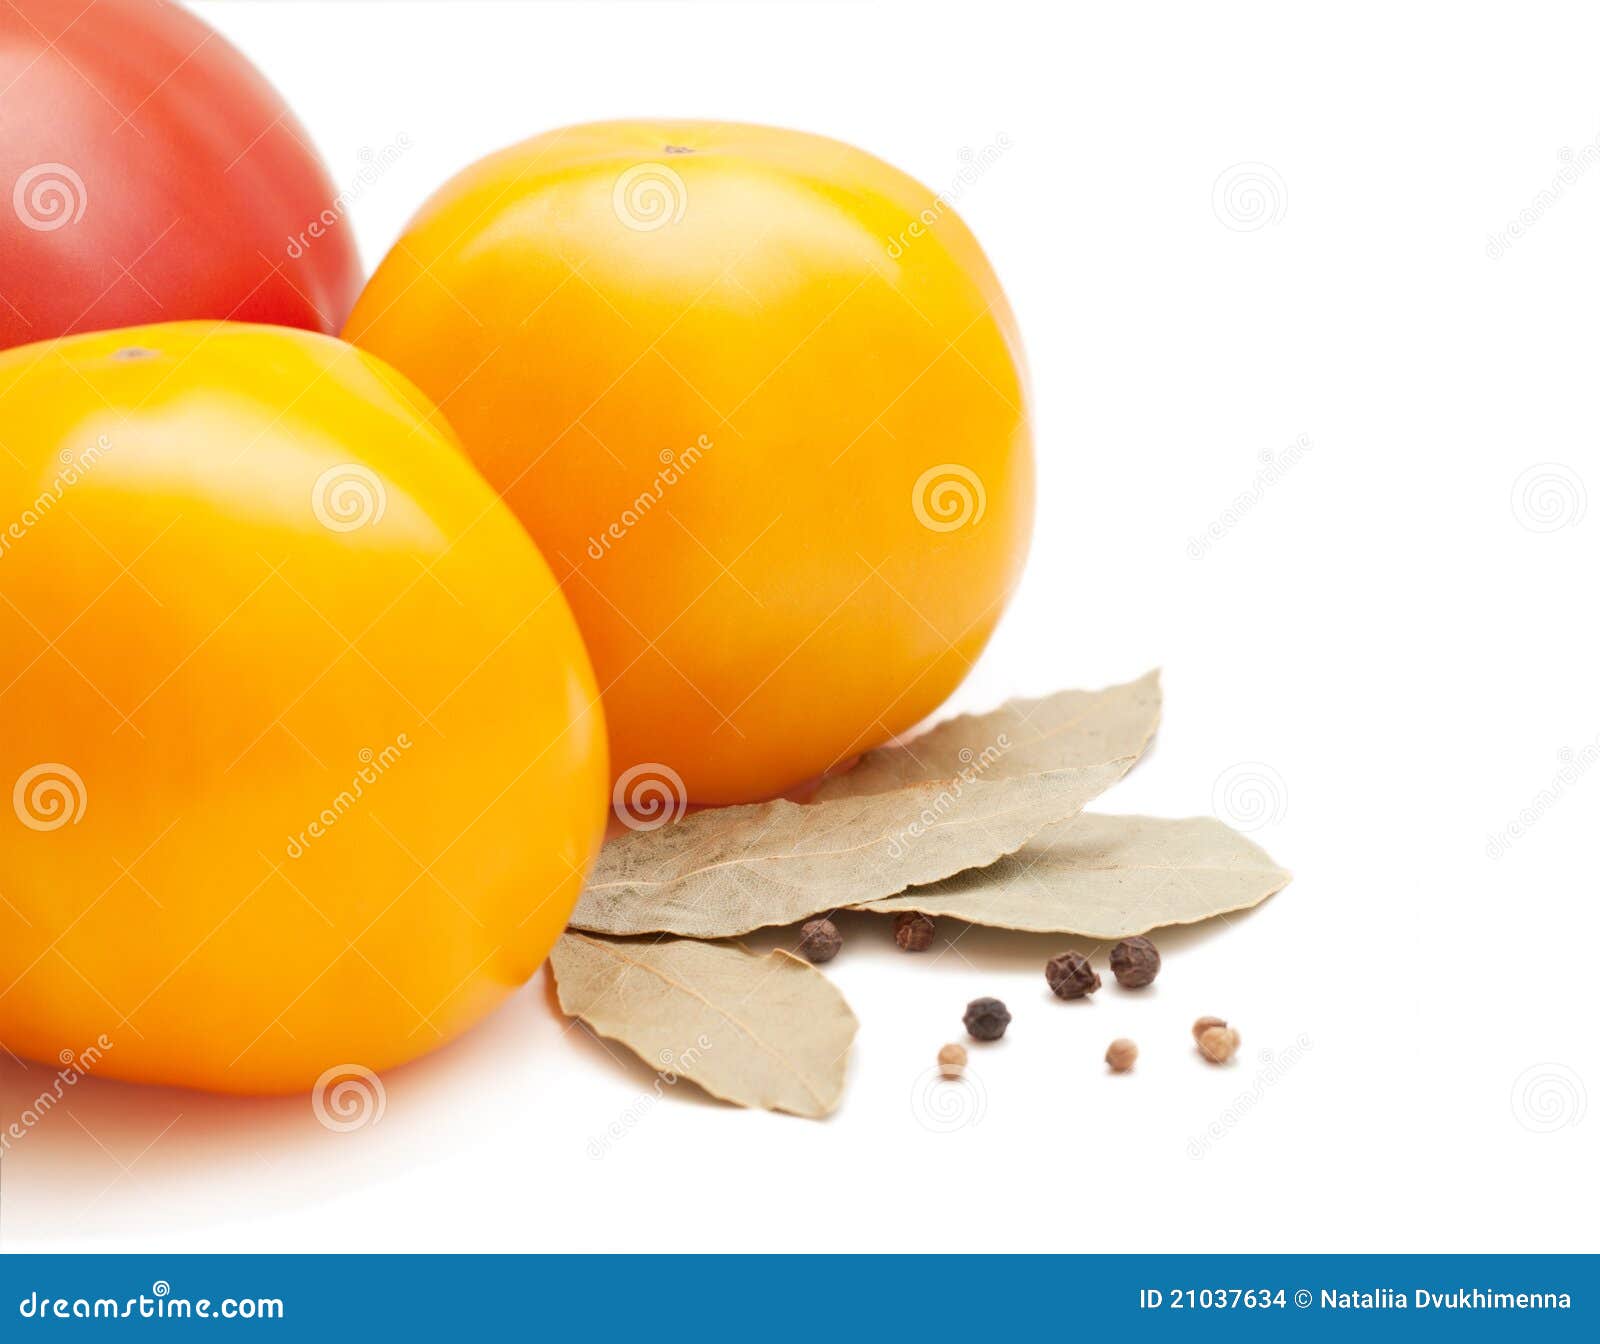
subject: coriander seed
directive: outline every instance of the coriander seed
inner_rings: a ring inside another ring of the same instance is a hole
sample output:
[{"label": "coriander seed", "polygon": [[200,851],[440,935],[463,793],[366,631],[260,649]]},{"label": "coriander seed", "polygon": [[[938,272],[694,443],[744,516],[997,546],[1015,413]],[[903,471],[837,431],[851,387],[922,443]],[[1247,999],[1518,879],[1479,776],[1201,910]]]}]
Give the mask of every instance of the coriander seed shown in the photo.
[{"label": "coriander seed", "polygon": [[894,940],[901,949],[908,952],[919,952],[927,950],[933,942],[935,929],[933,921],[921,913],[906,911],[896,915],[894,922]]},{"label": "coriander seed", "polygon": [[836,926],[828,918],[817,918],[804,923],[801,928],[798,952],[813,964],[825,963],[837,955],[842,946],[842,938]]},{"label": "coriander seed", "polygon": [[1056,956],[1046,963],[1045,976],[1052,991],[1060,998],[1069,1000],[1083,997],[1097,990],[1101,984],[1101,979],[1081,954],[1069,951]]},{"label": "coriander seed", "polygon": [[1232,1059],[1240,1044],[1239,1032],[1227,1026],[1209,1027],[1200,1037],[1198,1043],[1201,1054],[1212,1063],[1222,1064]]},{"label": "coriander seed", "polygon": [[1105,1056],[1105,1061],[1113,1072],[1122,1073],[1131,1069],[1138,1056],[1138,1048],[1134,1042],[1126,1038],[1117,1038],[1110,1043]]},{"label": "coriander seed", "polygon": [[957,1043],[950,1043],[942,1046],[938,1053],[938,1064],[941,1075],[947,1079],[958,1079],[962,1077],[968,1057],[965,1048]]},{"label": "coriander seed", "polygon": [[1146,987],[1155,979],[1160,967],[1161,959],[1158,951],[1149,938],[1134,936],[1119,941],[1112,949],[1110,955],[1110,966],[1119,985],[1130,989]]},{"label": "coriander seed", "polygon": [[1003,1036],[1011,1020],[1011,1015],[1002,1001],[992,997],[984,997],[972,1001],[968,1004],[963,1020],[969,1034],[975,1039],[983,1041],[998,1040]]}]

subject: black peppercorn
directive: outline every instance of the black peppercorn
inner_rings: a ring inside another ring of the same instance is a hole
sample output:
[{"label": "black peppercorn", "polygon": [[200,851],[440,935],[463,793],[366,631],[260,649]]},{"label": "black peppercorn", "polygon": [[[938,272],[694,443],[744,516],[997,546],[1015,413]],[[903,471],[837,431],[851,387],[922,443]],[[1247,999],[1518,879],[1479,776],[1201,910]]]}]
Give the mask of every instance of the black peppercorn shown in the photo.
[{"label": "black peppercorn", "polygon": [[933,921],[923,914],[909,911],[897,914],[894,921],[894,939],[901,949],[910,952],[925,951],[933,942],[935,927]]},{"label": "black peppercorn", "polygon": [[1002,1001],[990,996],[971,1001],[968,1005],[963,1020],[968,1033],[975,1039],[986,1041],[997,1040],[1003,1036],[1012,1017]]},{"label": "black peppercorn", "polygon": [[1112,949],[1110,955],[1110,966],[1119,984],[1126,989],[1145,987],[1155,979],[1160,967],[1160,955],[1153,943],[1145,937],[1135,936],[1120,940]]},{"label": "black peppercorn", "polygon": [[842,945],[842,939],[835,925],[828,918],[818,918],[807,922],[801,926],[798,952],[814,965],[827,962],[837,954]]},{"label": "black peppercorn", "polygon": [[1080,998],[1097,990],[1101,984],[1101,979],[1081,954],[1069,951],[1053,958],[1045,964],[1045,976],[1053,992],[1062,999],[1073,999]]}]

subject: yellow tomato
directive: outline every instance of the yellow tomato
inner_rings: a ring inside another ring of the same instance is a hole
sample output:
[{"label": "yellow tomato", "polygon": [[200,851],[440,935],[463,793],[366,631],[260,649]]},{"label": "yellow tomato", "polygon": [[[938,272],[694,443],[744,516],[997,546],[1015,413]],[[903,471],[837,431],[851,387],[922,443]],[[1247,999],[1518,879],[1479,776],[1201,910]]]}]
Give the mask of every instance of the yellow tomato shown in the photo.
[{"label": "yellow tomato", "polygon": [[16,348],[0,364],[0,781],[7,793],[0,852],[0,1044],[33,1060],[88,1059],[95,1074],[253,1094],[310,1087],[331,1070],[378,1070],[422,1054],[468,1027],[532,974],[561,930],[603,831],[608,774],[595,684],[570,613],[535,546],[466,460],[426,399],[383,362],[329,337],[277,328],[197,322],[126,329]]},{"label": "yellow tomato", "polygon": [[561,579],[597,668],[619,781],[675,771],[695,802],[730,802],[772,795],[916,724],[955,688],[987,640],[1022,566],[1031,530],[1033,475],[1027,395],[1015,323],[994,272],[948,202],[863,151],[805,133],[718,123],[640,122],[575,127],[542,136],[483,160],[443,188],[410,225],[362,294],[344,334],[402,369],[438,401],[482,471],[527,526]]}]

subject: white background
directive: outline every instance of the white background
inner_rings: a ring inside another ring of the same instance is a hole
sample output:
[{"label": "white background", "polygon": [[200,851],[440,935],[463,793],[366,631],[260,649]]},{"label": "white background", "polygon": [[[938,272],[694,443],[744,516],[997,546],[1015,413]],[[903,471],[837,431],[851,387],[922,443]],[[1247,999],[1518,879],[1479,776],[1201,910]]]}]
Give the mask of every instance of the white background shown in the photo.
[{"label": "white background", "polygon": [[[350,1135],[324,1131],[302,1098],[251,1103],[88,1080],[7,1158],[0,1244],[153,1250],[1044,1249],[1069,1250],[1600,1250],[1589,1198],[1597,1174],[1596,837],[1600,742],[1595,582],[1600,551],[1599,328],[1600,138],[1599,19],[1587,6],[1340,6],[1315,20],[1274,5],[367,3],[198,4],[267,73],[303,118],[342,185],[403,134],[408,148],[354,206],[369,268],[428,192],[481,153],[560,123],[630,115],[698,115],[786,124],[857,142],[940,190],[1002,133],[1011,145],[959,201],[1012,296],[1034,371],[1040,477],[1039,526],[1027,581],[958,708],[1165,669],[1168,708],[1156,750],[1105,802],[1112,810],[1231,816],[1298,876],[1256,914],[1159,938],[1165,970],[1153,990],[1067,1005],[1050,999],[1039,969],[1065,942],[951,927],[926,956],[897,953],[883,921],[844,920],[847,949],[829,968],[862,1020],[843,1108],[825,1123],[726,1108],[681,1084],[652,1106],[650,1070],[562,1019],[543,975],[467,1039],[389,1077],[382,1121]],[[1017,1020],[1001,1045],[972,1052],[983,1114],[948,1134],[929,1129],[915,1086],[971,996],[1005,997]],[[1208,1011],[1238,1024],[1246,1049],[1228,1070],[1198,1060],[1187,1024]],[[1255,163],[1264,216],[1230,213],[1227,171]],[[1113,1079],[1098,1061],[1109,1038],[1126,1033],[1144,1049],[1135,1074]],[[1263,487],[1257,477],[1303,435],[1310,449]],[[596,1160],[589,1142],[630,1112],[640,1117]],[[1489,843],[1525,812],[1532,823],[1492,858]],[[1490,244],[1525,209],[1523,237]]]}]

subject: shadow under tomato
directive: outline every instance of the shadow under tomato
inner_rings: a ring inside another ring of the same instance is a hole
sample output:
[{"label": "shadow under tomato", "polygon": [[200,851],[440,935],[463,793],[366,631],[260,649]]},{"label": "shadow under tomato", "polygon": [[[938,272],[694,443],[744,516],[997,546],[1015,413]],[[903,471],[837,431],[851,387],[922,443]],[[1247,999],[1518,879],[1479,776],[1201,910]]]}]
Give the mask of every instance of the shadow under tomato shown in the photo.
[{"label": "shadow under tomato", "polygon": [[543,1000],[527,985],[489,1018],[453,1042],[338,1099],[315,1105],[311,1092],[277,1097],[238,1097],[66,1073],[46,1064],[0,1054],[0,1248],[13,1249],[24,1243],[123,1236],[252,1219],[325,1201],[449,1153],[441,1131],[461,1112],[461,1099],[484,1094],[486,1072],[520,1049],[530,1018],[542,1018]]}]

